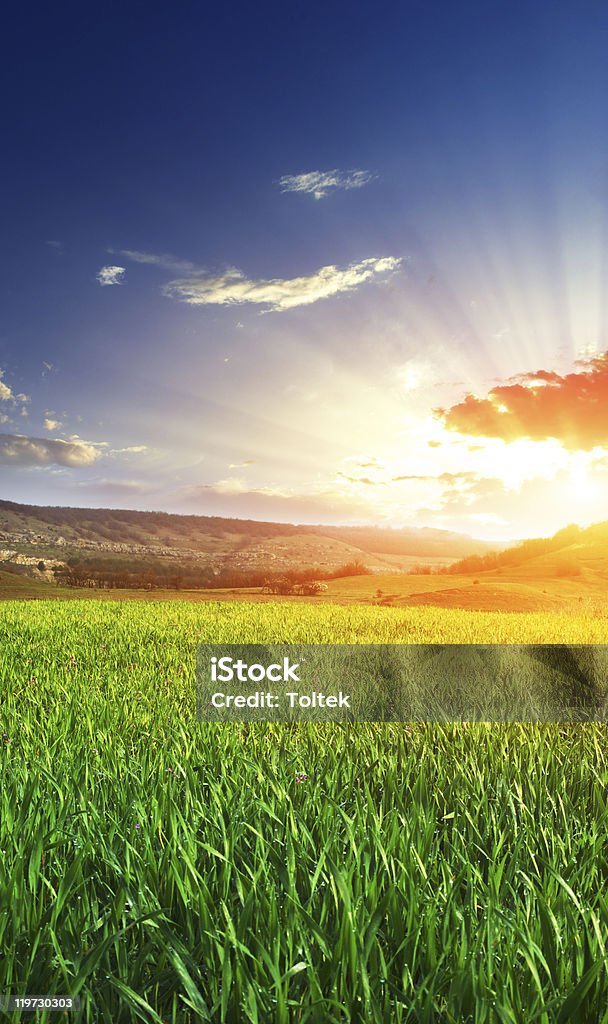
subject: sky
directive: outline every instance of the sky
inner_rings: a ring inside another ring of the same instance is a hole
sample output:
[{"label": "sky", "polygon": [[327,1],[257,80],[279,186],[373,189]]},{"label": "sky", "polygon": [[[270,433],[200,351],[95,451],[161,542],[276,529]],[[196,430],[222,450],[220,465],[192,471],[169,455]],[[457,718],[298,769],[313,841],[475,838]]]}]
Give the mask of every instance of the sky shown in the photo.
[{"label": "sky", "polygon": [[548,535],[570,522],[591,523],[608,517],[608,11],[604,3],[434,2],[328,3],[319,9],[278,4],[123,3],[94,8],[80,3],[13,5],[4,17],[0,67],[3,136],[0,337],[0,495],[35,504],[145,509],[290,522],[435,527],[493,540]]}]

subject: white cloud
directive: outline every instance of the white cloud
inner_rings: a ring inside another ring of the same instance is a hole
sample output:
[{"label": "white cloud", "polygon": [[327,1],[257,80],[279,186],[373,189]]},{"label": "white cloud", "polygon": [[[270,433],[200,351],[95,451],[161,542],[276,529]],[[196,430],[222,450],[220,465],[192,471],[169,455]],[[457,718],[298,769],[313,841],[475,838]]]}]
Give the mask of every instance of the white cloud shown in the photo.
[{"label": "white cloud", "polygon": [[330,190],[341,189],[348,190],[363,187],[376,177],[370,172],[365,170],[354,170],[342,171],[337,168],[326,172],[316,171],[294,175],[283,176],[279,180],[282,192],[294,192],[312,194],[317,200],[327,196]]},{"label": "white cloud", "polygon": [[47,414],[44,420],[44,429],[48,431],[54,431],[59,429],[63,426],[62,422],[58,420],[53,418],[52,414]]},{"label": "white cloud", "polygon": [[16,399],[10,387],[4,383],[3,383],[2,379],[4,375],[4,370],[0,369],[0,400],[5,401],[12,400]]},{"label": "white cloud", "polygon": [[104,495],[108,498],[132,494],[145,493],[150,491],[149,485],[141,481],[132,479],[117,480],[117,479],[102,478],[93,480],[80,480],[77,484],[78,488],[84,490],[97,493]]},{"label": "white cloud", "polygon": [[248,490],[247,486],[242,480],[235,478],[226,478],[217,481],[208,488],[218,494],[239,494]]},{"label": "white cloud", "polygon": [[180,259],[170,254],[152,254],[140,251],[132,250],[120,250],[120,255],[133,262],[148,265],[154,265],[175,273],[183,273],[196,272],[196,266],[189,261]]},{"label": "white cloud", "polygon": [[99,454],[95,445],[86,442],[79,439],[70,441],[36,438],[20,435],[0,434],[0,463],[23,466],[34,466],[57,465],[72,467],[88,466],[95,462]]},{"label": "white cloud", "polygon": [[113,266],[108,265],[101,268],[96,277],[96,279],[101,286],[121,285],[123,276],[126,272],[126,268],[112,265]]},{"label": "white cloud", "polygon": [[290,279],[250,280],[238,268],[230,268],[218,275],[212,276],[201,273],[169,282],[163,290],[165,294],[192,305],[228,305],[249,303],[262,305],[273,311],[280,311],[311,303],[344,292],[350,291],[373,278],[397,270],[403,261],[399,258],[391,257],[375,258],[371,257],[342,269],[332,265],[323,267],[313,274]]}]

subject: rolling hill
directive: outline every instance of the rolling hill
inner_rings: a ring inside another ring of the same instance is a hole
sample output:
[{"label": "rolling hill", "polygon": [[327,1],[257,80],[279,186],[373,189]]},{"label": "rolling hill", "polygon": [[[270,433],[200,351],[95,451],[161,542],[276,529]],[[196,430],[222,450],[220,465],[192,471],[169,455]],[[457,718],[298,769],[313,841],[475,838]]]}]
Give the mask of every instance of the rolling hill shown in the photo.
[{"label": "rolling hill", "polygon": [[7,562],[33,568],[39,560],[120,566],[132,570],[136,565],[194,566],[215,574],[228,571],[244,574],[252,571],[279,572],[314,568],[329,573],[346,564],[358,563],[371,572],[406,572],[421,562],[437,567],[474,553],[488,551],[488,544],[460,534],[434,529],[393,529],[314,526],[128,510],[46,507],[0,501],[0,563]]},{"label": "rolling hill", "polygon": [[585,528],[570,525],[550,538],[530,539],[507,549],[468,557],[440,570],[439,574],[401,576],[391,575],[335,580],[329,584],[327,599],[347,602],[372,601],[381,605],[427,605],[483,611],[510,611],[519,612],[569,610],[604,615],[608,606],[608,521]]},{"label": "rolling hill", "polygon": [[[327,589],[314,600],[345,604],[360,603],[394,607],[422,605],[485,611],[538,611],[573,610],[604,615],[608,606],[608,521],[585,528],[570,525],[549,538],[529,539],[508,547],[494,548],[466,536],[438,530],[397,530],[361,527],[326,527],[124,510],[83,509],[30,506],[0,500],[0,597],[70,596],[74,589],[48,586],[57,565],[79,563],[86,575],[103,566],[114,571],[123,567],[135,576],[143,571],[157,574],[156,586],[174,588],[173,575],[183,573],[179,587],[202,599],[231,600],[238,596],[254,600],[269,600],[260,591],[260,575],[313,570],[327,579]],[[139,587],[137,582],[116,585]]]}]

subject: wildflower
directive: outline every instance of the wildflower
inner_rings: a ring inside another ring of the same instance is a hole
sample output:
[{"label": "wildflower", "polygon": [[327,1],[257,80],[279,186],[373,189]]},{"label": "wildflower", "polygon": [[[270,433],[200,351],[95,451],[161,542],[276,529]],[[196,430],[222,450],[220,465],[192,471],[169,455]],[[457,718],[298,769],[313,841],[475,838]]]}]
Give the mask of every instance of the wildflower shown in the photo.
[{"label": "wildflower", "polygon": [[295,782],[298,784],[305,782],[308,778],[308,775],[305,773],[299,773],[296,775]]},{"label": "wildflower", "polygon": [[2,738],[6,744],[10,743],[10,738],[9,738],[7,733],[5,731],[2,735]]},{"label": "wildflower", "polygon": [[139,831],[140,830],[142,829],[142,825],[140,823],[136,823],[135,826],[135,830]]}]

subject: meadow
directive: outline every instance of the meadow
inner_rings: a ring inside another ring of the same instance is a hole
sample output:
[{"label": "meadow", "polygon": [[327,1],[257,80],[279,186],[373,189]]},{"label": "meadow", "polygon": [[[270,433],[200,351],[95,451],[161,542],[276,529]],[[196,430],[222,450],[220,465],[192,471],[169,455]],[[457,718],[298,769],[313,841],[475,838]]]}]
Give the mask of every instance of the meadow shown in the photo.
[{"label": "meadow", "polygon": [[204,724],[195,721],[195,651],[198,643],[606,643],[608,630],[603,612],[525,614],[299,603],[84,601],[7,601],[0,606],[0,859],[0,992],[80,995],[82,1022],[329,1024],[348,1022],[501,1022],[608,1022],[608,902],[607,726],[601,724]]}]

